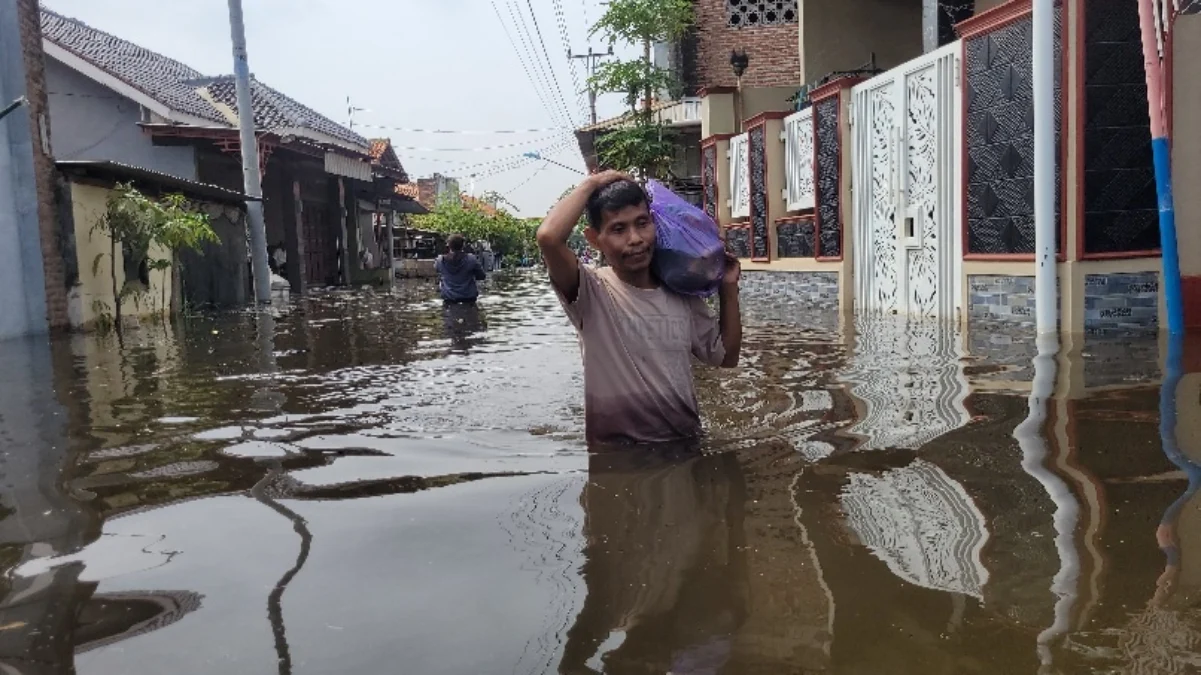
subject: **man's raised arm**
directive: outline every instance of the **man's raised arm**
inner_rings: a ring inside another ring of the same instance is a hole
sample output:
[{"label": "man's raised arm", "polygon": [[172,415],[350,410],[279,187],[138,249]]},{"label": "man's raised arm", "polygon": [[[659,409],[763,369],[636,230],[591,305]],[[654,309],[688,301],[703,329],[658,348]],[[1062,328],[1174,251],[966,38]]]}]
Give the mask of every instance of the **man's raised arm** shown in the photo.
[{"label": "man's raised arm", "polygon": [[588,177],[551,209],[537,231],[537,242],[552,282],[569,302],[575,302],[579,287],[579,261],[567,244],[575,227],[586,208],[588,200],[595,191],[626,176],[619,172],[607,171]]}]

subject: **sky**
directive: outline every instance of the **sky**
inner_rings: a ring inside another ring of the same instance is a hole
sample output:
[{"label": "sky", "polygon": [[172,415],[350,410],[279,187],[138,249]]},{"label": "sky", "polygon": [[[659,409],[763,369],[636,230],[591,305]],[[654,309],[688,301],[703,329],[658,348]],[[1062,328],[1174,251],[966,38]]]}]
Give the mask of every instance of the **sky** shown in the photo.
[{"label": "sky", "polygon": [[[354,113],[354,129],[365,137],[389,137],[412,179],[437,172],[460,178],[463,191],[496,191],[506,196],[519,216],[540,216],[583,175],[584,163],[570,130],[587,119],[584,60],[568,61],[565,40],[575,52],[608,49],[599,37],[588,38],[588,29],[603,12],[602,0],[243,0],[250,68],[256,78],[342,124],[349,124],[349,107],[365,109]],[[187,64],[208,75],[232,73],[227,0],[42,0],[43,6]],[[620,114],[623,104],[618,96],[602,96],[597,111],[600,119]],[[535,151],[576,171],[521,156]],[[619,56],[637,53],[630,46],[617,45]]]}]

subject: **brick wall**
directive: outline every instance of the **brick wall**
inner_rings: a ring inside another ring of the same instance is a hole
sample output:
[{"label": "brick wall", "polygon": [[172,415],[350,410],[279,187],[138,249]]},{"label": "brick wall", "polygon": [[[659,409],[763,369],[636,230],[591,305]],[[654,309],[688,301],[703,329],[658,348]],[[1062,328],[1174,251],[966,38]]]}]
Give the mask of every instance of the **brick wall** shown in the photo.
[{"label": "brick wall", "polygon": [[17,8],[20,24],[21,42],[26,74],[26,93],[33,145],[34,165],[38,205],[39,234],[45,280],[47,322],[52,330],[69,327],[67,304],[66,271],[63,256],[55,188],[57,176],[53,158],[49,153],[50,143],[49,103],[46,92],[39,4],[37,0],[17,0]]},{"label": "brick wall", "polygon": [[736,82],[729,62],[731,50],[744,49],[750,58],[750,65],[743,79],[744,87],[797,86],[801,82],[798,23],[792,23],[759,27],[731,28],[727,23],[726,0],[695,0],[695,22],[697,42],[697,56],[696,73],[698,87],[734,86]]}]

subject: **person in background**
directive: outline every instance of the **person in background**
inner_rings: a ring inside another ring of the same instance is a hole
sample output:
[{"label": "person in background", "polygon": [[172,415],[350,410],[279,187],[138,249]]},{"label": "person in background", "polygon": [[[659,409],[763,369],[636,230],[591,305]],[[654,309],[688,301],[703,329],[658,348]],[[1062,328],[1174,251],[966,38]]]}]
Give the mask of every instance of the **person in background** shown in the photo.
[{"label": "person in background", "polygon": [[[709,365],[730,368],[738,365],[742,334],[738,292],[740,269],[737,259],[727,254],[726,269],[719,288],[720,317],[715,317],[701,298],[679,295],[665,288],[650,271],[657,236],[644,189],[626,175],[612,171],[590,176],[552,209],[537,231],[537,241],[553,286],[568,317],[579,337],[584,364],[585,428],[588,440],[606,446],[691,441],[702,434],[691,366],[692,356]],[[598,269],[582,264],[567,243],[583,212],[587,211],[589,225],[584,233],[590,245],[599,251],[610,266]]]},{"label": "person in background", "polygon": [[474,255],[465,252],[465,240],[462,235],[454,234],[447,239],[448,252],[438,257],[435,263],[435,268],[439,276],[440,293],[445,303],[475,303],[478,297],[478,289],[477,282],[485,279],[486,275],[479,261]]}]

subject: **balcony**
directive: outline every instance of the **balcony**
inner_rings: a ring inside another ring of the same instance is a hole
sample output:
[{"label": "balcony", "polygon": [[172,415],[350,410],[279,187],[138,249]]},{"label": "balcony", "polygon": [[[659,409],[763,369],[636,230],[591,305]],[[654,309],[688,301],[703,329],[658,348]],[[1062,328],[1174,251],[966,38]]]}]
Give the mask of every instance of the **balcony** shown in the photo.
[{"label": "balcony", "polygon": [[676,101],[663,103],[656,106],[656,115],[659,123],[669,126],[680,126],[699,125],[701,121],[701,97],[686,97]]}]

